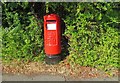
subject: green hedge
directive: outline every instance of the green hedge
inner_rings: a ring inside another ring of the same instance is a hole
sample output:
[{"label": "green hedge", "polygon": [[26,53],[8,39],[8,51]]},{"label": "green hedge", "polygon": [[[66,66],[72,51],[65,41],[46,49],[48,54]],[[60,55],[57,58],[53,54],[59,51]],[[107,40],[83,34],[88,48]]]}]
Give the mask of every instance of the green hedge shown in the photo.
[{"label": "green hedge", "polygon": [[34,61],[43,60],[44,58],[43,45],[43,41],[42,26],[43,20],[41,19],[39,20],[35,17],[33,8],[32,7],[33,3],[17,3],[13,2],[15,3],[4,3],[3,6],[3,17],[2,15],[3,22],[2,20],[3,25],[2,29],[3,33],[3,39],[2,44],[3,42],[2,51],[2,57],[4,61],[10,61],[15,59],[21,61],[27,61],[36,60]]},{"label": "green hedge", "polygon": [[[68,62],[72,65],[78,64],[82,66],[88,66],[100,68],[107,70],[108,70],[112,68],[118,68],[120,64],[119,65],[118,47],[119,43],[118,39],[120,32],[119,34],[120,12],[120,3],[74,3],[76,2],[68,3],[55,3],[51,2],[46,4],[47,12],[50,13],[57,13],[65,23],[66,27],[65,33],[63,34],[68,40],[69,48],[69,57]],[[43,42],[43,36],[42,32],[43,24],[40,26],[37,25],[38,22],[43,23],[43,19],[37,20],[31,11],[32,8],[31,3],[6,3],[4,4],[3,5],[3,59],[7,60],[10,59],[20,59],[35,60],[36,58],[37,62],[42,56],[42,59],[44,59]],[[44,11],[44,8],[40,8],[42,9],[37,9],[43,11]],[[34,52],[37,53],[35,57]],[[17,4],[14,7],[13,4]],[[19,9],[23,9],[20,12]],[[43,13],[41,16],[44,15]]]},{"label": "green hedge", "polygon": [[[70,39],[69,43],[70,45],[69,51],[70,53],[70,63],[74,64],[75,63],[85,66],[90,66],[94,67],[105,68],[105,70],[111,69],[111,67],[117,67],[119,66],[118,53],[118,27],[119,27],[118,23],[120,22],[120,18],[118,18],[118,16],[120,13],[120,12],[118,12],[117,6],[114,7],[117,9],[113,9],[114,5],[115,5],[117,4],[105,3],[78,3],[76,9],[77,9],[75,14],[73,15],[75,16],[73,20],[70,19],[72,18],[67,18],[65,21],[68,28],[68,30],[66,30],[66,34]],[[70,21],[74,21],[74,23],[72,22]]]}]

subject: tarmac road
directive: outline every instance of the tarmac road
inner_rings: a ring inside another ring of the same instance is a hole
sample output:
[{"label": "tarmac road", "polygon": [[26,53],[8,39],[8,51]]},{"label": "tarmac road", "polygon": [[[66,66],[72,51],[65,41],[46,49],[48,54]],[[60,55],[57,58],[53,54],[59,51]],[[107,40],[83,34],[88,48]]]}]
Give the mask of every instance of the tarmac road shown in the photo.
[{"label": "tarmac road", "polygon": [[118,77],[106,78],[97,78],[83,79],[75,79],[67,77],[64,77],[60,75],[48,75],[50,74],[46,75],[48,74],[44,74],[33,76],[28,76],[24,75],[20,74],[22,75],[12,74],[2,74],[2,81],[118,81]]}]

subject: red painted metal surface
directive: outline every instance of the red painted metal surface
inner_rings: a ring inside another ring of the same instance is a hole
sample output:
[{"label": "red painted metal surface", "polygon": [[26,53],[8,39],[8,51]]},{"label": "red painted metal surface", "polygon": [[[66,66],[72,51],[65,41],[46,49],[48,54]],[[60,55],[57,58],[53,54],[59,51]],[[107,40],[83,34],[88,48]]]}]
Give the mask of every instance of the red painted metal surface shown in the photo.
[{"label": "red painted metal surface", "polygon": [[45,53],[48,55],[54,55],[62,53],[61,52],[61,32],[60,21],[60,17],[56,14],[48,14],[50,15],[45,15],[44,18],[44,45]]}]

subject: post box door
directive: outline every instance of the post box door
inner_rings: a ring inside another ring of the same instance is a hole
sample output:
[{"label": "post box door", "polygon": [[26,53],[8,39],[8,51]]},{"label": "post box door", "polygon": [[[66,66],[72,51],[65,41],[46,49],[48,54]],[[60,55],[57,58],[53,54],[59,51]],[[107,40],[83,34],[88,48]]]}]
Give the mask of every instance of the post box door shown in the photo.
[{"label": "post box door", "polygon": [[50,46],[53,46],[57,45],[56,39],[57,41],[56,36],[56,32],[57,28],[56,25],[56,21],[54,20],[48,20],[47,23],[47,35],[46,33],[47,37],[46,44]]}]

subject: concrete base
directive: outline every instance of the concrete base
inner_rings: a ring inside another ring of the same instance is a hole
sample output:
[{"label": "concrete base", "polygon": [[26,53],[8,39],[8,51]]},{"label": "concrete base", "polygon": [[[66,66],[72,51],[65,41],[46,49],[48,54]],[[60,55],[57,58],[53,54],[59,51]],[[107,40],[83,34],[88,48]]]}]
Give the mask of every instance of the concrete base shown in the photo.
[{"label": "concrete base", "polygon": [[45,60],[46,64],[50,64],[48,65],[53,64],[51,65],[59,63],[61,60],[61,56],[59,55],[46,55]]}]

